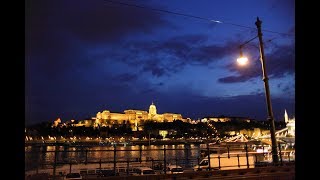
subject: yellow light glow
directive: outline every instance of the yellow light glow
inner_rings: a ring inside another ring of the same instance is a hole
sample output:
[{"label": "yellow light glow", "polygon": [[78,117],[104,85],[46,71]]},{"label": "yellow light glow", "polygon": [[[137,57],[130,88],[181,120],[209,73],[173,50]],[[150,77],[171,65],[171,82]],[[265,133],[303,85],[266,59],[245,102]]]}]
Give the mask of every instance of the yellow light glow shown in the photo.
[{"label": "yellow light glow", "polygon": [[238,64],[242,66],[247,64],[248,62],[248,58],[243,56],[237,59]]}]

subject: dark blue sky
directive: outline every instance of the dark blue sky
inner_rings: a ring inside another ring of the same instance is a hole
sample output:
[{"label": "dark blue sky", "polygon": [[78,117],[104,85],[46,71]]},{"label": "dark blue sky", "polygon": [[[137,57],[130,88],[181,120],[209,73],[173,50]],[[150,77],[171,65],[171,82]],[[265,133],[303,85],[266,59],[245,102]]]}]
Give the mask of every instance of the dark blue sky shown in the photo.
[{"label": "dark blue sky", "polygon": [[41,1],[31,0],[26,2],[25,31],[25,64],[26,74],[25,109],[26,123],[51,122],[59,117],[64,121],[72,119],[79,120],[94,116],[98,111],[109,110],[113,112],[122,112],[127,109],[148,110],[150,103],[154,102],[160,114],[168,112],[179,113],[184,117],[196,119],[211,115],[243,116],[265,121],[267,115],[261,66],[259,59],[258,38],[245,45],[243,51],[250,59],[250,65],[242,68],[236,64],[236,59],[239,55],[239,45],[251,39],[257,35],[255,23],[257,16],[262,20],[262,27],[267,69],[274,115],[276,120],[282,120],[285,108],[291,118],[295,114],[295,8],[293,0],[246,0],[242,1],[232,0],[156,0],[97,0]]}]

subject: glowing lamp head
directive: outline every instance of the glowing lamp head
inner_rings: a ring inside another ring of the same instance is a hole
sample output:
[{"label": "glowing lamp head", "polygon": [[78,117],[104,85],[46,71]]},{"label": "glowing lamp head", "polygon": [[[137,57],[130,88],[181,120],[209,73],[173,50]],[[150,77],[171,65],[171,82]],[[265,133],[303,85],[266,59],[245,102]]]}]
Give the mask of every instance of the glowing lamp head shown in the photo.
[{"label": "glowing lamp head", "polygon": [[243,56],[239,57],[237,60],[238,64],[242,66],[247,64],[248,62],[248,58]]},{"label": "glowing lamp head", "polygon": [[241,44],[240,49],[240,56],[237,60],[238,64],[242,66],[246,65],[248,62],[248,58],[244,56],[243,57],[242,46]]}]

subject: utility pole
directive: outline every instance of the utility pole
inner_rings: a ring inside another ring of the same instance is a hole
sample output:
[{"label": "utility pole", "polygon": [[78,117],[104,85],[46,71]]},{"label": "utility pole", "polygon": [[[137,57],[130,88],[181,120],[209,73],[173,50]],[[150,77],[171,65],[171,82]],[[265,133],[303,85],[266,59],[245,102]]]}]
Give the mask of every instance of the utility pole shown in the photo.
[{"label": "utility pole", "polygon": [[277,164],[279,160],[278,157],[277,144],[275,134],[275,127],[273,114],[271,101],[270,96],[270,92],[269,87],[268,78],[266,70],[265,62],[264,49],[263,44],[261,27],[262,21],[259,20],[259,17],[257,17],[257,21],[255,23],[256,27],[257,25],[258,32],[259,44],[260,54],[260,58],[262,66],[263,80],[264,82],[265,94],[267,106],[268,118],[267,118],[270,123],[270,130],[272,146],[272,157],[273,163]]}]

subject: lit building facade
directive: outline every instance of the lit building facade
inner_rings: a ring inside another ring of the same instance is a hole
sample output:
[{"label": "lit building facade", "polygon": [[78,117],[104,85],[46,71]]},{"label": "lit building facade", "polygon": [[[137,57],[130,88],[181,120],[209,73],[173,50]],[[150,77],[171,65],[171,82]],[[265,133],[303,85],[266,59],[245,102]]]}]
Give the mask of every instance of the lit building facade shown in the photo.
[{"label": "lit building facade", "polygon": [[61,125],[61,119],[59,118],[57,119],[53,122],[52,127],[57,127],[60,123]]},{"label": "lit building facade", "polygon": [[144,122],[149,120],[157,122],[172,122],[175,120],[181,120],[185,122],[187,121],[187,119],[183,119],[181,114],[169,113],[159,114],[157,113],[157,109],[153,102],[152,103],[149,107],[149,111],[139,110],[132,110],[134,109],[125,110],[124,113],[115,113],[108,111],[110,110],[105,110],[96,114],[96,117],[92,117],[94,121],[93,126],[97,127],[98,126],[102,127],[103,126],[111,126],[115,124],[129,124],[133,131],[142,130],[142,126]]},{"label": "lit building facade", "polygon": [[244,122],[248,122],[248,124],[251,120],[249,118],[245,117],[230,117],[232,116],[227,117],[223,116],[218,116],[220,117],[203,117],[205,118],[201,119],[201,122],[227,122],[233,121]]},{"label": "lit building facade", "polygon": [[287,112],[286,111],[285,109],[285,113],[284,117],[285,115],[285,120],[286,126],[288,129],[288,135],[291,136],[295,137],[295,118],[290,119],[288,116]]}]

